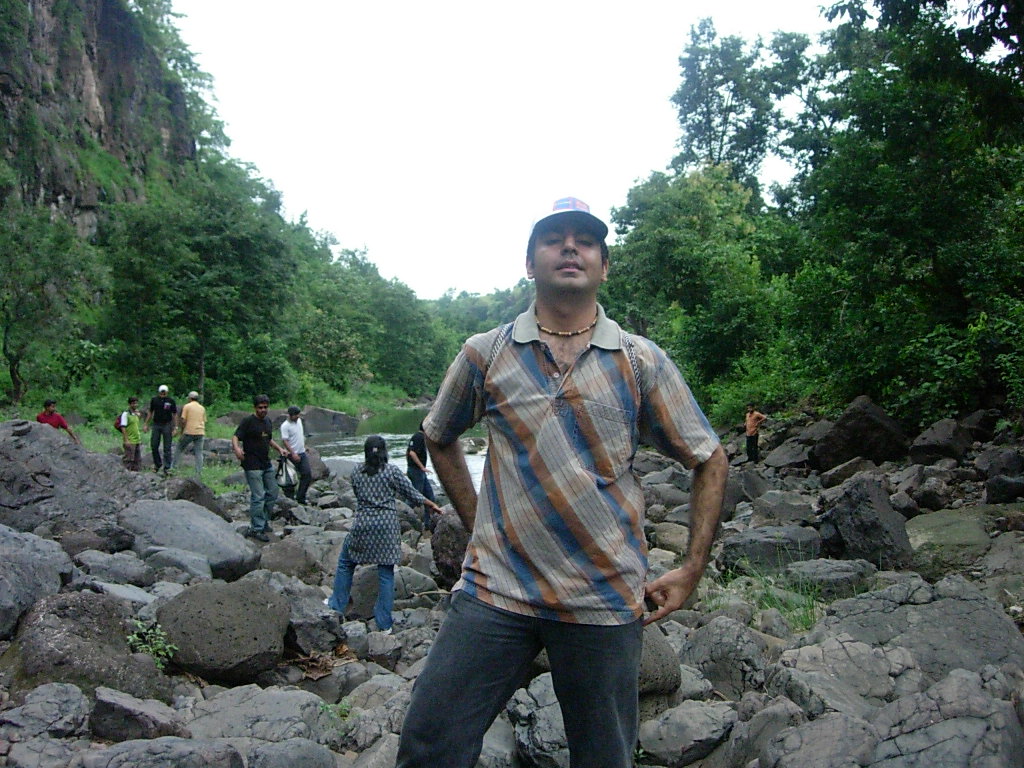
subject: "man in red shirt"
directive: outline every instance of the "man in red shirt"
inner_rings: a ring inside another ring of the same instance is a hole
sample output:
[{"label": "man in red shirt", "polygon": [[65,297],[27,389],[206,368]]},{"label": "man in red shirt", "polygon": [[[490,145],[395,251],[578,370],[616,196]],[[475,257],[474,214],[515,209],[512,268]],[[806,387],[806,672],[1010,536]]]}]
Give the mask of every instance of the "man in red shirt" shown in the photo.
[{"label": "man in red shirt", "polygon": [[44,403],[44,410],[38,414],[36,418],[37,422],[47,424],[58,429],[64,429],[69,435],[75,443],[80,445],[80,442],[63,416],[55,411],[56,401],[52,399],[47,399]]}]

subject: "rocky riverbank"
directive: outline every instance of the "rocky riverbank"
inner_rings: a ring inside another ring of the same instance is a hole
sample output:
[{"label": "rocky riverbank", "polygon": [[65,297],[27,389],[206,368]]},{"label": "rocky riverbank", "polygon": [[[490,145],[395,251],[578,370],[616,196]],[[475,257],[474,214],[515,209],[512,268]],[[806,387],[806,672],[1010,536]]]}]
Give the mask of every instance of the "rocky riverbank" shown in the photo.
[{"label": "rocky riverbank", "polygon": [[[371,568],[357,571],[353,611],[344,619],[322,606],[355,503],[346,479],[319,473],[305,508],[284,500],[269,545],[243,538],[248,509],[242,492],[217,497],[190,479],[126,473],[116,457],[88,453],[45,425],[15,421],[0,423],[0,765],[24,768],[176,767],[326,768],[391,766],[410,690],[445,611],[446,594],[457,574],[466,535],[453,512],[442,517],[431,537],[409,509],[403,517],[404,564],[396,572],[395,634],[378,633],[371,618],[376,578]],[[638,765],[711,768],[1024,767],[1024,641],[1018,624],[1024,620],[1024,451],[993,411],[938,423],[911,440],[872,403],[861,397],[834,423],[809,417],[765,425],[763,465],[744,464],[739,434],[723,436],[733,463],[715,562],[691,605],[645,631]],[[487,736],[479,765],[489,768],[568,766],[561,721],[542,654],[529,684],[518,691]],[[687,547],[689,472],[653,453],[641,452],[634,463],[647,493],[651,571],[670,569]]]}]

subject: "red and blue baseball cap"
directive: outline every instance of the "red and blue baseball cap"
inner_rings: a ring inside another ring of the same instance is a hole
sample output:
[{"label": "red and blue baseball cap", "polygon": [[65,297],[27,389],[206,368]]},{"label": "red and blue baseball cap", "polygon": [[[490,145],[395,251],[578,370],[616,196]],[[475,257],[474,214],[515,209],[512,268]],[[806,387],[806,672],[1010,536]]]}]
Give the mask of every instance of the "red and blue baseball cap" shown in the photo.
[{"label": "red and blue baseball cap", "polygon": [[535,223],[531,232],[530,243],[544,225],[555,219],[570,218],[586,228],[594,234],[599,236],[602,241],[607,237],[608,229],[606,224],[590,212],[590,206],[580,199],[573,197],[564,197],[555,201],[551,209],[540,216]]}]

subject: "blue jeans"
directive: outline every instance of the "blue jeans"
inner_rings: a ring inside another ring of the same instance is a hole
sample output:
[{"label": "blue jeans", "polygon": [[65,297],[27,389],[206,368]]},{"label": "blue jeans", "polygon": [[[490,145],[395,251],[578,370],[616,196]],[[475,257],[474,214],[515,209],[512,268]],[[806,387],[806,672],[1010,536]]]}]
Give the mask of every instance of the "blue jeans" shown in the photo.
[{"label": "blue jeans", "polygon": [[275,469],[271,466],[265,469],[249,470],[244,471],[245,477],[251,493],[250,510],[251,529],[256,533],[270,529],[269,521],[278,498],[278,488],[275,478]]},{"label": "blue jeans", "polygon": [[[155,469],[163,468],[169,471],[173,468],[173,424],[169,422],[164,424],[158,424],[154,422],[151,426],[151,432],[150,445]],[[163,459],[161,462],[160,447],[161,440],[163,440]]]},{"label": "blue jeans", "polygon": [[[328,601],[328,606],[344,616],[349,601],[353,575],[357,564],[348,557],[348,540],[346,540],[339,555],[332,594]],[[392,618],[391,614],[394,601],[394,566],[389,564],[378,564],[378,594],[374,609],[374,618],[379,630],[383,631],[392,628]]]},{"label": "blue jeans", "polygon": [[204,435],[195,435],[183,434],[180,439],[178,445],[178,451],[179,457],[184,454],[191,444],[195,459],[195,476],[197,480],[201,478],[201,474],[203,466],[203,457]]},{"label": "blue jeans", "polygon": [[[407,466],[407,476],[414,488],[430,501],[435,502],[433,490],[429,480],[425,472],[413,464]],[[425,529],[430,529],[432,520],[430,510],[424,504],[423,513],[423,521]]]},{"label": "blue jeans", "polygon": [[417,679],[402,730],[396,768],[473,768],[477,761],[485,732],[519,686],[539,650],[546,647],[551,664],[553,685],[562,712],[569,749],[571,768],[632,768],[638,732],[638,680],[643,630],[640,619],[628,625],[598,626],[546,620],[498,610],[458,590],[453,596],[448,614],[430,650],[426,665]]}]

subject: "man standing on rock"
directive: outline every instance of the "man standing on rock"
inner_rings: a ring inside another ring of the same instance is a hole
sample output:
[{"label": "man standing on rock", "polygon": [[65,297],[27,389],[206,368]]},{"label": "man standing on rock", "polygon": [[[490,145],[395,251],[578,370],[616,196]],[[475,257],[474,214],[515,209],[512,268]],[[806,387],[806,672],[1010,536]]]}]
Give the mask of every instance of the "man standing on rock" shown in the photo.
[{"label": "man standing on rock", "polygon": [[[435,470],[471,537],[449,612],[416,683],[402,731],[397,766],[472,768],[478,758],[484,733],[515,690],[538,652],[546,648],[563,717],[572,768],[630,768],[638,732],[638,674],[644,625],[680,608],[703,575],[720,512],[728,465],[724,452],[675,365],[649,339],[624,333],[598,306],[596,293],[608,274],[607,226],[576,198],[563,198],[535,225],[527,245],[526,272],[536,285],[535,303],[513,323],[470,338],[450,367],[424,427]],[[683,565],[648,584],[643,492],[631,468],[641,438],[693,470],[689,553]],[[488,425],[489,451],[480,495],[473,484],[457,437],[481,419]],[[656,609],[643,620],[645,593]]]},{"label": "man standing on rock", "polygon": [[269,457],[269,448],[272,447],[282,455],[287,455],[286,449],[276,443],[272,437],[273,426],[267,415],[270,398],[266,395],[256,395],[253,400],[254,413],[244,418],[232,437],[232,445],[235,455],[241,463],[251,493],[250,506],[250,527],[246,535],[263,542],[269,542],[268,533],[271,529],[270,522],[273,510],[278,498],[278,488],[273,467]]},{"label": "man standing on rock", "polygon": [[305,439],[303,422],[300,417],[301,409],[297,406],[293,405],[288,408],[286,420],[281,424],[281,435],[283,443],[288,452],[288,457],[296,467],[299,477],[295,498],[298,503],[303,505],[307,503],[306,495],[312,480],[312,473],[309,458],[305,449]]},{"label": "man standing on rock", "polygon": [[[154,468],[154,472],[160,472],[162,466],[165,475],[171,472],[173,468],[173,435],[176,423],[177,407],[175,401],[167,395],[169,391],[167,385],[160,385],[156,396],[151,399],[145,423],[145,430],[149,430],[152,422],[152,433],[150,441]],[[160,448],[161,440],[163,441],[163,460],[161,460]]]},{"label": "man standing on rock", "polygon": [[765,415],[757,411],[753,403],[748,403],[746,407],[745,421],[746,451],[748,461],[756,464],[759,460],[759,430],[760,426],[767,418]]},{"label": "man standing on rock", "polygon": [[195,462],[195,479],[200,482],[203,465],[203,451],[205,435],[206,409],[199,402],[199,394],[196,390],[188,393],[188,401],[181,411],[181,417],[179,423],[179,437],[178,452],[179,458],[192,446]]}]

